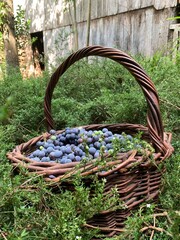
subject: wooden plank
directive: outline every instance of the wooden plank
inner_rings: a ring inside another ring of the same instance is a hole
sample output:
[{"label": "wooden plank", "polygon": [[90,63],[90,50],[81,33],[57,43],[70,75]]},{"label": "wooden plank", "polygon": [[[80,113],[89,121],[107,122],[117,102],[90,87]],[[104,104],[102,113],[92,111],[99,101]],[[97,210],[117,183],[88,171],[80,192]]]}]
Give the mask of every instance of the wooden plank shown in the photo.
[{"label": "wooden plank", "polygon": [[173,36],[172,43],[173,41],[172,50],[173,48],[172,57],[174,62],[176,62],[176,56],[178,51],[180,51],[180,46],[178,44],[180,37],[180,23],[178,24],[172,24],[170,25],[170,29],[173,30]]},{"label": "wooden plank", "polygon": [[[26,14],[27,18],[32,20],[31,27],[31,32],[41,31],[45,29],[50,29],[63,26],[71,25],[73,20],[73,8],[71,7],[70,12],[65,10],[64,0],[56,0],[58,1],[50,0],[27,0],[27,9]],[[99,18],[111,16],[131,11],[136,11],[142,9],[153,7],[158,10],[166,8],[175,7],[177,3],[177,0],[151,0],[147,1],[141,0],[125,0],[127,1],[121,0],[92,0],[92,5],[91,20]],[[78,22],[83,22],[87,20],[87,0],[77,0],[77,18]]]},{"label": "wooden plank", "polygon": [[156,10],[158,10],[171,7],[175,7],[177,4],[177,0],[162,0],[164,1],[160,0],[155,0],[154,2],[154,6]]},{"label": "wooden plank", "polygon": [[31,20],[30,25],[30,32],[34,32],[43,31],[43,30],[45,27],[45,18],[46,20],[45,13],[44,4],[44,0],[35,1],[27,0],[27,5],[26,12],[25,14],[26,18]]},{"label": "wooden plank", "polygon": [[[169,28],[175,29],[175,26],[171,25],[172,21],[167,21],[166,18],[174,16],[175,10],[175,0],[166,0],[162,1],[158,0],[151,0],[147,1],[141,0],[129,0],[125,1],[119,0],[92,0],[92,8],[90,36],[90,44],[98,44],[113,47],[117,47],[132,54],[141,54],[150,56],[158,50],[162,49],[162,46],[166,47],[168,43]],[[32,19],[31,32],[44,31],[44,39],[45,55],[49,56],[51,63],[57,54],[55,41],[58,39],[60,48],[65,47],[60,52],[61,55],[65,55],[68,50],[72,49],[74,38],[72,31],[72,22],[73,12],[71,7],[71,15],[68,11],[64,12],[63,0],[58,0],[55,4],[55,0],[43,0],[35,1],[27,0],[29,11],[26,13],[28,18]],[[80,48],[85,46],[86,33],[87,5],[87,0],[78,0],[78,20],[79,42],[79,46]],[[66,45],[63,36],[66,32],[68,35]],[[173,30],[176,36],[177,32]],[[59,37],[62,33],[62,38]]]}]

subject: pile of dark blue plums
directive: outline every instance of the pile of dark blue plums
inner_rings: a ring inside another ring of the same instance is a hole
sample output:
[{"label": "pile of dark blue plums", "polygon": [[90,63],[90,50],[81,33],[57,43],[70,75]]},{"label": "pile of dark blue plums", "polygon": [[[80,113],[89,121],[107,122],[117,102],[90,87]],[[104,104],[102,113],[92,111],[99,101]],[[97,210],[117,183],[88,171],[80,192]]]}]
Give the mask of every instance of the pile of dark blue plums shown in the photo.
[{"label": "pile of dark blue plums", "polygon": [[[94,159],[99,157],[102,151],[104,153],[113,151],[113,141],[115,138],[122,142],[126,140],[122,134],[114,134],[106,128],[104,128],[101,130],[86,130],[83,128],[66,128],[64,132],[59,133],[54,130],[50,130],[50,135],[47,140],[38,141],[36,144],[37,148],[31,154],[27,156],[32,160],[40,162],[57,162],[63,164],[73,162],[79,162],[84,159]],[[131,141],[133,139],[131,135],[127,135],[128,140]]]}]

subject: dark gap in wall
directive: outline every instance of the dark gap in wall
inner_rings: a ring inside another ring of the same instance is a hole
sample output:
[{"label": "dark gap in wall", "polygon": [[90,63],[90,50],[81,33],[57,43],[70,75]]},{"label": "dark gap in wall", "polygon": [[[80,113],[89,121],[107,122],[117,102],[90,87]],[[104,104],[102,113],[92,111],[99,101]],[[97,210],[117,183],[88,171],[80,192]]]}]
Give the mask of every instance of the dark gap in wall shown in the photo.
[{"label": "dark gap in wall", "polygon": [[44,52],[43,35],[43,31],[38,32],[32,33],[31,32],[32,48],[34,61],[34,65],[35,69],[40,68],[42,70],[46,69],[45,68],[44,61]]},{"label": "dark gap in wall", "polygon": [[[174,16],[180,16],[180,2],[179,2],[176,7],[176,12],[175,13],[176,15]],[[176,23],[180,23],[180,19],[175,20],[178,22]]]}]

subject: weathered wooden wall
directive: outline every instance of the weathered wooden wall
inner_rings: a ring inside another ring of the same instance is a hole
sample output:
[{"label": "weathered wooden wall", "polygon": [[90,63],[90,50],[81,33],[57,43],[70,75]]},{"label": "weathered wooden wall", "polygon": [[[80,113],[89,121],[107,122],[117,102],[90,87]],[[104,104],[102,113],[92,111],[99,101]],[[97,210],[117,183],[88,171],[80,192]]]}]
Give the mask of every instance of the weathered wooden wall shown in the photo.
[{"label": "weathered wooden wall", "polygon": [[[170,25],[173,22],[166,19],[173,16],[174,16],[177,3],[177,0],[96,0],[92,0],[91,23],[90,40],[90,44],[96,44],[113,47],[116,47],[132,54],[141,54],[149,56],[167,46],[170,30]],[[64,0],[25,0],[28,7],[26,12],[27,18],[31,19],[31,32],[43,31],[44,43],[44,47],[45,55],[52,64],[58,56],[65,55],[68,51],[73,49],[74,38],[72,24],[73,11],[65,11]],[[85,47],[86,33],[87,7],[87,0],[77,0],[77,15],[79,38],[79,47]]]}]

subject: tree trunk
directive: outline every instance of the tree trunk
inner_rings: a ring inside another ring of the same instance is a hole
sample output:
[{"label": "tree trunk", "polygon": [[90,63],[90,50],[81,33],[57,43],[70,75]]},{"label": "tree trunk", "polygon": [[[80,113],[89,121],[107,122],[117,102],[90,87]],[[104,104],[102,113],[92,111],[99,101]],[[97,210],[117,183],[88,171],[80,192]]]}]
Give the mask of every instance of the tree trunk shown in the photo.
[{"label": "tree trunk", "polygon": [[7,70],[11,67],[19,67],[18,55],[16,42],[15,35],[14,23],[13,4],[13,0],[6,0],[7,8],[7,20],[3,28],[3,36],[4,44],[5,56],[7,68]]}]

